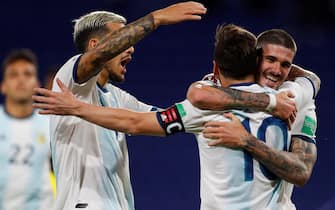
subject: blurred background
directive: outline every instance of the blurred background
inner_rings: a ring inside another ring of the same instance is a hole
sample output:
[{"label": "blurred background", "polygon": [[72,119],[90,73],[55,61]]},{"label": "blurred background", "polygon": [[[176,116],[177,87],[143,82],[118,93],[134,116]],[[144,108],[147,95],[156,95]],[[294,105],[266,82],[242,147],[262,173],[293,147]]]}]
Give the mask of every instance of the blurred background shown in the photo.
[{"label": "blurred background", "polygon": [[[126,82],[120,86],[143,101],[161,107],[167,107],[178,101],[183,100],[190,83],[201,78],[212,70],[212,55],[215,29],[219,23],[234,23],[242,26],[256,34],[271,28],[281,28],[287,30],[296,40],[298,47],[295,63],[313,71],[319,75],[322,81],[321,90],[317,98],[318,128],[317,134],[318,158],[312,177],[306,186],[295,189],[293,199],[298,209],[309,210],[317,210],[335,209],[334,152],[335,143],[331,135],[332,124],[335,117],[334,107],[335,83],[333,79],[335,73],[333,68],[335,43],[335,0],[284,0],[280,1],[264,0],[201,0],[208,8],[208,13],[201,22],[188,22],[177,25],[161,27],[135,46],[134,60],[127,66]],[[70,57],[77,53],[72,41],[72,20],[88,12],[95,10],[106,10],[118,13],[126,17],[131,22],[149,12],[179,1],[165,0],[79,0],[68,0],[48,1],[36,0],[24,1],[20,0],[14,1],[2,0],[0,16],[1,39],[0,60],[13,48],[30,48],[36,53],[39,59],[40,78],[42,83],[50,71],[59,67]],[[200,199],[199,192],[199,160],[197,144],[193,136],[185,133],[166,138],[131,136],[128,140],[132,180],[137,210],[199,210]]]}]

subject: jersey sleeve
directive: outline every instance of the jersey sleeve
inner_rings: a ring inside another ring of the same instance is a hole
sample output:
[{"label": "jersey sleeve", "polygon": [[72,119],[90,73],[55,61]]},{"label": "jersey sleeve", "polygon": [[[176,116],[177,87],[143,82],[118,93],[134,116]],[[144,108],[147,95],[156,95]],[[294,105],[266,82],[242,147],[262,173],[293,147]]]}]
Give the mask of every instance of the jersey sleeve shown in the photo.
[{"label": "jersey sleeve", "polygon": [[[82,55],[76,55],[67,61],[61,68],[56,75],[55,78],[59,78],[65,85],[78,99],[83,101],[87,101],[86,99],[90,98],[92,94],[92,93],[95,89],[96,79],[97,81],[97,76],[95,76],[91,78],[87,81],[83,83],[77,83],[76,74],[77,76],[77,69],[81,56]],[[57,84],[55,80],[54,79],[53,86],[53,91],[61,92],[59,91],[61,91]]]},{"label": "jersey sleeve", "polygon": [[124,108],[140,112],[156,111],[157,109],[157,108],[151,105],[146,104],[140,101],[135,97],[127,92],[118,88],[115,90],[117,90],[119,97],[121,105],[121,107],[125,107]]},{"label": "jersey sleeve", "polygon": [[296,105],[298,111],[302,110],[305,104],[308,104],[314,97],[314,86],[305,78],[299,78],[294,81],[295,82],[288,81],[284,83],[283,84],[279,89],[280,92],[289,90],[290,91],[294,94],[295,98],[294,98]]},{"label": "jersey sleeve", "polygon": [[177,103],[173,106],[163,111],[157,113],[157,119],[161,126],[165,131],[166,135],[170,135],[179,132],[195,133],[194,134],[202,132],[205,121],[207,121],[205,117],[207,112],[211,112],[209,111],[201,110],[193,106],[188,100],[184,100],[183,102]]},{"label": "jersey sleeve", "polygon": [[315,110],[314,100],[313,100],[309,102],[311,103],[306,104],[304,108],[297,113],[297,116],[293,125],[292,130],[292,136],[294,137],[298,137],[303,140],[312,143],[316,144],[316,135],[315,135],[317,127],[317,118]]}]

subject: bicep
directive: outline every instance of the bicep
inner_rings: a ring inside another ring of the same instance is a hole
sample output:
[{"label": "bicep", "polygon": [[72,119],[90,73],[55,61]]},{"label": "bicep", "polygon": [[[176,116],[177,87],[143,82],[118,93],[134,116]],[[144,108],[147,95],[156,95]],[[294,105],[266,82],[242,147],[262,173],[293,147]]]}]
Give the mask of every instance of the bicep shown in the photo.
[{"label": "bicep", "polygon": [[305,141],[305,140],[300,137],[292,137],[291,141],[290,152],[294,153],[294,154],[298,155],[299,159],[304,162],[304,163],[308,169],[309,173],[311,173],[314,165],[316,161],[317,157],[317,149],[315,144],[310,142]]}]

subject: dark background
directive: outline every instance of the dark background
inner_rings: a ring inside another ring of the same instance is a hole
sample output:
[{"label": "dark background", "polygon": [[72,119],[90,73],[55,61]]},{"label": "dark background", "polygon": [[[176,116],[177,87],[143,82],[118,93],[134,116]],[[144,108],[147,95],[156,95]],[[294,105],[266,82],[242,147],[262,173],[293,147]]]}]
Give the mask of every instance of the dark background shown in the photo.
[{"label": "dark background", "polygon": [[[221,23],[233,23],[243,26],[256,34],[271,28],[281,28],[287,30],[295,37],[298,47],[295,63],[312,70],[319,75],[322,81],[321,90],[317,98],[318,128],[317,136],[318,158],[312,177],[306,186],[296,189],[293,199],[298,209],[309,210],[320,209],[318,210],[335,209],[334,155],[333,150],[335,144],[332,140],[331,132],[334,117],[333,102],[335,86],[332,80],[335,74],[333,69],[335,24],[335,0],[293,0],[272,1],[268,0],[208,0],[203,2],[210,9],[201,22],[189,22],[160,28],[135,46],[134,60],[127,67],[127,82],[119,85],[145,102],[161,107],[166,107],[184,98],[188,85],[193,81],[198,80],[206,73],[210,72],[212,67],[212,55],[215,27]],[[88,12],[95,10],[106,10],[116,12],[126,17],[130,22],[149,12],[179,1],[165,0],[69,0],[47,1],[38,0],[24,1],[19,0],[15,1],[2,0],[0,10],[1,45],[0,54],[1,60],[12,48],[31,48],[39,57],[41,80],[50,67],[62,65],[67,59],[76,53],[72,40],[72,20]],[[130,153],[131,172],[137,210],[199,210],[199,161],[197,145],[192,135],[179,134],[169,138],[143,137],[129,137],[128,142]]]}]

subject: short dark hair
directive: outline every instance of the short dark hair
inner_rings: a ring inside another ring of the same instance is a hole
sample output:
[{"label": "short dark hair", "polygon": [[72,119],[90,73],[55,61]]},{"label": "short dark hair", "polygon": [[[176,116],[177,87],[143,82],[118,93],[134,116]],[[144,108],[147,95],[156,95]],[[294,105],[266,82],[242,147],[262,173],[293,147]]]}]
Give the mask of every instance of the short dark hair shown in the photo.
[{"label": "short dark hair", "polygon": [[28,62],[32,64],[36,67],[36,71],[38,68],[38,62],[37,57],[33,51],[29,49],[17,49],[10,51],[3,61],[2,66],[1,82],[3,80],[5,71],[8,66],[9,65],[19,60],[23,60]]},{"label": "short dark hair", "polygon": [[226,25],[219,25],[217,28],[215,38],[215,42],[214,59],[220,69],[220,72],[226,77],[237,79],[242,79],[251,74],[256,75],[257,69],[256,37],[250,32],[240,27],[233,24]]},{"label": "short dark hair", "polygon": [[88,42],[91,38],[96,36],[100,38],[101,37],[109,32],[107,28],[104,26],[103,26],[98,29],[88,29],[83,31],[79,34],[78,35],[76,40],[75,41],[75,45],[77,49],[80,53],[83,53],[87,51]]},{"label": "short dark hair", "polygon": [[272,44],[279,45],[292,50],[295,54],[297,51],[297,47],[295,41],[291,35],[285,31],[281,29],[272,29],[265,31],[258,35],[257,40],[257,49],[261,49],[264,45],[268,44]]}]

